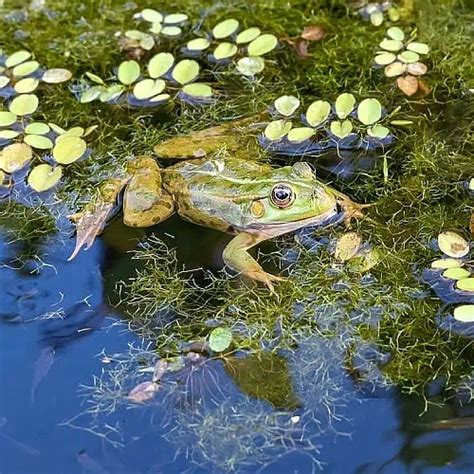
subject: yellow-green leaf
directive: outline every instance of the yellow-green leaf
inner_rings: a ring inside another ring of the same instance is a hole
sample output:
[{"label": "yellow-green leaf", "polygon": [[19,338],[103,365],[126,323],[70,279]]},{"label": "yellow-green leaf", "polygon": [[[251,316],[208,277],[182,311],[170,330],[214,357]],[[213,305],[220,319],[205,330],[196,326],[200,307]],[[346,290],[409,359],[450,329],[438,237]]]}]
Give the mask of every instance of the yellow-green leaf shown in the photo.
[{"label": "yellow-green leaf", "polygon": [[248,52],[249,56],[261,56],[266,54],[276,48],[278,44],[278,40],[275,35],[269,34],[263,34],[251,42],[248,46]]},{"label": "yellow-green leaf", "polygon": [[22,79],[15,83],[14,87],[15,91],[19,94],[31,93],[32,92],[38,87],[39,83],[39,81],[35,78],[30,77]]},{"label": "yellow-green leaf", "polygon": [[365,99],[359,104],[357,110],[357,115],[359,120],[365,125],[371,125],[377,122],[381,118],[382,114],[382,107],[379,101],[373,98]]},{"label": "yellow-green leaf", "polygon": [[331,107],[330,103],[326,101],[319,100],[312,103],[308,108],[306,114],[306,119],[311,126],[315,127],[323,123],[328,117],[331,111]]},{"label": "yellow-green leaf", "polygon": [[31,58],[32,54],[29,51],[23,50],[14,53],[7,58],[5,62],[5,66],[8,68],[11,68]]},{"label": "yellow-green leaf", "polygon": [[225,59],[233,56],[237,53],[238,49],[238,47],[234,44],[227,42],[221,42],[215,49],[213,53],[214,58],[217,60]]},{"label": "yellow-green leaf", "polygon": [[7,173],[13,173],[23,168],[31,161],[33,154],[32,148],[28,145],[24,143],[13,143],[0,151],[0,168]]},{"label": "yellow-green leaf", "polygon": [[37,135],[29,134],[31,135],[26,135],[24,138],[24,142],[31,146],[32,148],[45,150],[53,148],[54,145],[52,141],[47,137],[41,135]]},{"label": "yellow-green leaf", "polygon": [[37,61],[28,61],[26,62],[18,65],[13,68],[12,72],[15,77],[21,77],[30,75],[38,69],[40,65]]},{"label": "yellow-green leaf", "polygon": [[149,61],[148,66],[148,72],[150,77],[154,79],[158,78],[168,72],[173,65],[175,60],[174,56],[170,53],[163,52],[157,54]]},{"label": "yellow-green leaf", "polygon": [[282,120],[277,120],[269,123],[264,130],[264,134],[268,139],[273,141],[278,140],[284,137],[289,132],[292,127],[292,123],[290,121]]},{"label": "yellow-green leaf", "polygon": [[38,97],[33,94],[22,94],[22,95],[15,97],[10,104],[9,107],[10,112],[18,116],[23,116],[32,114],[37,110],[39,103]]},{"label": "yellow-green leaf", "polygon": [[61,83],[66,82],[72,78],[72,74],[69,70],[62,68],[53,68],[45,71],[42,77],[42,81],[51,84],[57,84]]},{"label": "yellow-green leaf", "polygon": [[86,142],[82,138],[74,136],[69,136],[62,139],[54,146],[52,154],[56,162],[62,164],[68,164],[72,163],[76,161],[83,156],[86,150],[87,146]]},{"label": "yellow-green leaf", "polygon": [[239,44],[245,44],[250,42],[256,39],[261,34],[261,30],[259,28],[255,27],[251,27],[244,30],[237,35],[236,39],[236,43]]},{"label": "yellow-green leaf", "polygon": [[199,65],[196,61],[188,59],[183,60],[179,61],[172,71],[172,76],[175,81],[183,85],[188,83],[194,80],[198,76],[199,72]]},{"label": "yellow-green leaf", "polygon": [[207,98],[212,96],[213,94],[212,88],[209,85],[200,83],[191,83],[193,84],[188,84],[183,87],[183,92],[191,96],[198,97]]},{"label": "yellow-green leaf", "polygon": [[352,94],[348,93],[343,93],[337,97],[335,104],[335,108],[337,116],[342,120],[346,118],[353,110],[356,102],[355,98]]},{"label": "yellow-green leaf", "polygon": [[125,85],[130,85],[138,79],[140,75],[140,66],[137,61],[129,60],[130,61],[125,61],[120,64],[118,70],[117,76],[120,82]]},{"label": "yellow-green leaf", "polygon": [[229,19],[223,21],[219,23],[213,28],[212,33],[215,39],[222,39],[227,37],[235,33],[239,26],[239,22],[234,19]]},{"label": "yellow-green leaf", "polygon": [[62,176],[62,168],[58,166],[54,168],[47,164],[41,164],[34,167],[30,173],[28,177],[28,183],[32,189],[38,192],[42,192],[50,189],[56,185],[60,180]]}]

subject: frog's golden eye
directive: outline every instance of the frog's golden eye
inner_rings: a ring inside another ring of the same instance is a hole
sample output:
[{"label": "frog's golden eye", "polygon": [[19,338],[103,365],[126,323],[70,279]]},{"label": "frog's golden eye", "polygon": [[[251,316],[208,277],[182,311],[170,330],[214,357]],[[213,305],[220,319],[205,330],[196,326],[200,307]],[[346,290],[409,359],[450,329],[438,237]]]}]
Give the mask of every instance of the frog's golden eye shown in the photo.
[{"label": "frog's golden eye", "polygon": [[295,196],[294,192],[288,185],[281,183],[274,185],[270,194],[271,202],[275,205],[280,208],[286,208],[290,206],[294,202]]}]

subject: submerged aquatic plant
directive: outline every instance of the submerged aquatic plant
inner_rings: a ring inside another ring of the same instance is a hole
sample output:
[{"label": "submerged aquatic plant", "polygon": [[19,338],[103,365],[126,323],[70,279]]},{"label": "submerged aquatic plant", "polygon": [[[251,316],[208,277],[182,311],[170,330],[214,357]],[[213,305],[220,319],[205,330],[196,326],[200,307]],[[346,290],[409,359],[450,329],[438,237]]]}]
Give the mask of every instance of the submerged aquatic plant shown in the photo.
[{"label": "submerged aquatic plant", "polygon": [[[276,118],[269,122],[260,138],[260,143],[272,153],[293,155],[316,154],[330,148],[335,147],[349,149],[362,148],[369,149],[378,148],[392,143],[394,137],[387,125],[391,118],[397,110],[388,115],[384,111],[381,103],[375,98],[364,98],[358,105],[354,94],[344,93],[338,96],[334,104],[324,100],[317,100],[311,103],[303,114],[299,117],[295,117],[295,113],[300,106],[300,100],[293,96],[282,96],[276,99],[271,110]],[[412,122],[391,121],[393,125],[407,124]],[[299,123],[294,126],[296,119]]]},{"label": "submerged aquatic plant", "polygon": [[369,2],[365,0],[362,6],[359,5],[357,12],[363,19],[368,20],[376,27],[381,26],[385,19],[385,13],[390,21],[395,22],[400,19],[400,12],[398,8],[392,2],[387,0],[380,2]]},{"label": "submerged aquatic plant", "polygon": [[407,38],[403,30],[398,27],[390,27],[386,33],[387,37],[378,44],[381,50],[377,51],[374,60],[375,67],[384,68],[384,74],[388,77],[397,77],[396,83],[399,89],[405,94],[410,96],[416,93],[420,86],[420,81],[419,77],[427,73],[428,67],[420,61],[421,56],[429,54],[430,49],[427,44],[414,41],[414,34]]}]

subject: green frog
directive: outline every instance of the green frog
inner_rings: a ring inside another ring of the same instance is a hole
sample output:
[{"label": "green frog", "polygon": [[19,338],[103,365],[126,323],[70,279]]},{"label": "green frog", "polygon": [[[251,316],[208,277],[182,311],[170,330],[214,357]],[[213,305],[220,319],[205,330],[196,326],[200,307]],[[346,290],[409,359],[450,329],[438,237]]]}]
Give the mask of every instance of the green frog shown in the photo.
[{"label": "green frog", "polygon": [[304,227],[324,223],[343,210],[346,219],[359,215],[361,206],[318,180],[309,164],[301,161],[293,165],[276,168],[261,163],[228,156],[186,160],[162,169],[151,156],[140,156],[130,163],[128,178],[116,181],[101,205],[71,217],[78,223],[78,242],[72,258],[85,243],[89,247],[100,230],[96,225],[95,235],[88,234],[86,239],[80,237],[80,228],[90,229],[95,216],[99,215],[103,222],[121,188],[126,185],[123,200],[123,219],[125,224],[134,227],[149,227],[164,221],[176,212],[182,218],[199,225],[235,235],[223,251],[223,259],[226,265],[239,273],[264,284],[274,293],[274,282],[284,279],[266,272],[248,251],[261,242]]}]

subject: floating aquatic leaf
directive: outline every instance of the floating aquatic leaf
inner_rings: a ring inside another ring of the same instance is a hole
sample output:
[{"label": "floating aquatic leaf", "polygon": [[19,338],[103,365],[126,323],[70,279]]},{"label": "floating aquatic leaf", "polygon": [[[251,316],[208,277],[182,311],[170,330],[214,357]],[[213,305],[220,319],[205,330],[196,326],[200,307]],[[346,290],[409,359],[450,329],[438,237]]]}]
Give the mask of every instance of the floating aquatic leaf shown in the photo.
[{"label": "floating aquatic leaf", "polygon": [[450,268],[446,269],[443,273],[443,277],[456,280],[464,279],[469,277],[470,276],[470,272],[464,268],[460,267],[452,267],[454,268]]},{"label": "floating aquatic leaf", "polygon": [[466,278],[458,280],[456,284],[457,288],[463,291],[470,292],[474,292],[474,278],[470,277],[472,278]]},{"label": "floating aquatic leaf", "polygon": [[466,304],[468,305],[463,305],[459,306],[454,309],[453,315],[455,319],[461,322],[474,322],[474,304]]},{"label": "floating aquatic leaf", "polygon": [[160,94],[150,99],[150,102],[158,103],[159,102],[166,102],[171,96],[168,94]]},{"label": "floating aquatic leaf", "polygon": [[0,75],[0,89],[1,89],[7,86],[10,82],[10,78],[6,76]]},{"label": "floating aquatic leaf", "polygon": [[255,39],[249,44],[247,49],[249,56],[261,56],[266,54],[276,48],[278,44],[278,40],[275,35],[269,34],[263,34]]},{"label": "floating aquatic leaf", "polygon": [[28,183],[32,189],[38,192],[42,192],[50,189],[56,185],[60,180],[62,176],[62,168],[58,166],[54,168],[47,164],[41,164],[34,167],[30,173],[28,177]]},{"label": "floating aquatic leaf", "polygon": [[10,104],[9,107],[10,112],[18,116],[23,116],[32,114],[37,110],[39,103],[38,97],[33,94],[22,94],[22,95],[15,97]]},{"label": "floating aquatic leaf", "polygon": [[368,129],[367,132],[369,136],[380,139],[384,139],[385,138],[389,135],[390,131],[388,128],[379,124],[375,124],[375,125]]},{"label": "floating aquatic leaf", "polygon": [[131,401],[135,403],[143,403],[152,399],[155,395],[159,388],[159,385],[152,381],[147,381],[139,384],[131,390],[127,397]]},{"label": "floating aquatic leaf", "polygon": [[319,100],[312,103],[308,108],[306,114],[306,119],[311,126],[315,127],[323,123],[328,117],[331,111],[331,105],[328,101]]},{"label": "floating aquatic leaf", "polygon": [[415,94],[418,89],[419,85],[418,81],[416,77],[409,75],[405,75],[407,76],[399,77],[397,79],[397,85],[398,87],[405,95],[410,96],[414,94]]},{"label": "floating aquatic leaf", "polygon": [[282,120],[277,120],[269,123],[266,127],[264,131],[264,135],[270,140],[275,141],[273,140],[278,140],[285,136],[289,132],[292,127],[292,123],[290,121]]},{"label": "floating aquatic leaf", "polygon": [[0,111],[0,127],[6,127],[11,125],[16,122],[17,118],[18,117],[14,114],[8,111]]},{"label": "floating aquatic leaf", "polygon": [[403,41],[405,37],[405,35],[402,29],[398,27],[389,27],[387,31],[387,36],[388,36],[392,39],[398,41]]},{"label": "floating aquatic leaf", "polygon": [[64,131],[61,135],[61,136],[56,138],[56,142],[61,139],[68,136],[72,136],[79,137],[83,136],[84,132],[85,131],[83,127],[76,126]]},{"label": "floating aquatic leaf", "polygon": [[69,136],[64,138],[57,142],[53,149],[52,153],[54,158],[57,163],[64,164],[68,164],[72,163],[76,161],[83,156],[87,148],[87,144],[82,138],[74,136]]},{"label": "floating aquatic leaf", "polygon": [[221,42],[215,49],[213,53],[214,58],[217,60],[225,59],[234,56],[237,52],[238,51],[238,47],[234,44],[226,42]]},{"label": "floating aquatic leaf", "polygon": [[290,129],[288,133],[286,138],[291,142],[301,142],[306,140],[310,138],[315,134],[315,130],[313,128],[307,127],[298,127]]},{"label": "floating aquatic leaf", "polygon": [[48,124],[51,128],[56,134],[60,135],[66,132],[66,130],[56,124],[49,122]]},{"label": "floating aquatic leaf", "polygon": [[303,40],[311,41],[311,42],[320,40],[324,37],[326,33],[323,27],[318,25],[313,25],[309,26],[305,26],[300,36]]},{"label": "floating aquatic leaf", "polygon": [[346,118],[353,110],[356,102],[355,98],[352,94],[348,93],[343,93],[337,97],[335,104],[335,108],[337,116],[342,120]]},{"label": "floating aquatic leaf", "polygon": [[396,61],[386,66],[384,70],[384,74],[388,77],[394,77],[399,76],[405,73],[407,69],[407,65],[399,61]]},{"label": "floating aquatic leaf", "polygon": [[370,15],[370,21],[372,24],[373,25],[377,27],[381,25],[383,23],[384,17],[383,12],[379,10],[380,11],[376,11],[371,14]]},{"label": "floating aquatic leaf", "polygon": [[255,27],[251,27],[244,30],[237,35],[236,40],[235,39],[236,44],[244,44],[249,43],[255,39],[261,34],[261,30],[259,28]]},{"label": "floating aquatic leaf", "polygon": [[445,258],[441,259],[437,259],[431,263],[431,267],[437,269],[442,269],[457,268],[462,266],[462,261],[456,259],[450,258]]},{"label": "floating aquatic leaf", "polygon": [[5,64],[6,68],[11,68],[31,58],[32,54],[29,51],[23,50],[16,52],[11,55],[6,59]]},{"label": "floating aquatic leaf", "polygon": [[[474,178],[469,179],[468,188],[470,191],[474,191]],[[1,125],[1,120],[0,123]]]},{"label": "floating aquatic leaf", "polygon": [[387,39],[385,39],[380,42],[379,46],[383,49],[387,51],[390,51],[395,52],[401,50],[403,47],[403,43],[400,41],[393,40]]},{"label": "floating aquatic leaf", "polygon": [[123,93],[125,89],[123,85],[119,84],[115,84],[108,87],[104,90],[103,89],[99,97],[102,102],[108,102],[112,101],[116,99]]},{"label": "floating aquatic leaf", "polygon": [[13,68],[12,72],[15,77],[20,77],[27,76],[31,74],[37,70],[40,66],[38,62],[36,61],[28,61],[26,62],[18,65]]},{"label": "floating aquatic leaf", "polygon": [[0,130],[0,139],[4,139],[9,140],[13,139],[20,135],[21,134],[17,131],[13,130]]},{"label": "floating aquatic leaf", "polygon": [[14,90],[19,94],[31,93],[32,92],[38,87],[39,83],[39,81],[35,78],[29,78],[31,77],[22,79],[15,83]]},{"label": "floating aquatic leaf", "polygon": [[103,79],[99,77],[99,76],[89,72],[86,72],[85,75],[93,82],[100,85],[106,85]]},{"label": "floating aquatic leaf", "polygon": [[417,53],[410,51],[403,51],[402,53],[398,55],[398,59],[402,62],[407,63],[413,63],[417,62],[420,58],[420,57]]},{"label": "floating aquatic leaf", "polygon": [[212,33],[215,39],[222,39],[227,37],[235,33],[239,26],[239,22],[235,19],[229,19],[223,21],[219,23],[213,28]]},{"label": "floating aquatic leaf", "polygon": [[100,96],[104,91],[105,90],[103,86],[93,86],[85,91],[85,92],[81,94],[80,98],[80,102],[83,103],[88,103],[92,102],[100,97]]},{"label": "floating aquatic leaf", "polygon": [[13,173],[25,167],[31,160],[33,156],[33,152],[31,147],[24,143],[16,143],[9,145],[0,151],[0,168],[7,173]]},{"label": "floating aquatic leaf", "polygon": [[456,233],[451,231],[444,231],[439,234],[437,239],[440,250],[445,254],[450,257],[455,258],[461,258],[465,256],[469,253],[469,244],[463,237]]},{"label": "floating aquatic leaf", "polygon": [[154,9],[147,8],[143,10],[142,10],[140,14],[143,19],[151,23],[161,23],[163,20],[163,15]]},{"label": "floating aquatic leaf", "polygon": [[409,120],[392,120],[390,123],[397,126],[405,126],[412,125],[413,123],[413,121]]},{"label": "floating aquatic leaf", "polygon": [[399,21],[400,17],[400,13],[399,9],[393,6],[390,6],[387,11],[390,21],[395,22]]},{"label": "floating aquatic leaf", "polygon": [[51,130],[49,126],[45,123],[41,122],[33,122],[26,126],[24,131],[28,134],[43,135],[47,134]]},{"label": "floating aquatic leaf", "polygon": [[161,33],[163,29],[163,27],[162,23],[158,22],[154,22],[150,28],[149,31],[152,33],[157,35]]},{"label": "floating aquatic leaf", "polygon": [[348,232],[341,236],[338,241],[335,250],[335,258],[342,262],[349,260],[355,256],[358,252],[362,244],[362,237],[355,232]]},{"label": "floating aquatic leaf", "polygon": [[40,149],[44,150],[53,148],[54,145],[52,141],[47,137],[40,135],[36,135],[30,134],[32,135],[26,135],[24,138],[24,142],[36,149]]},{"label": "floating aquatic leaf", "polygon": [[186,84],[194,80],[198,76],[199,72],[199,65],[196,61],[188,59],[183,60],[179,61],[172,71],[172,76],[175,81],[182,85]]},{"label": "floating aquatic leaf", "polygon": [[341,139],[347,137],[352,132],[353,126],[350,120],[347,119],[343,121],[335,121],[331,122],[330,126],[330,130],[332,134]]},{"label": "floating aquatic leaf", "polygon": [[137,99],[142,100],[148,99],[159,94],[164,90],[166,86],[166,82],[161,79],[145,79],[135,84],[133,91],[133,94]]},{"label": "floating aquatic leaf", "polygon": [[45,71],[42,77],[42,81],[48,83],[53,84],[57,84],[61,83],[66,82],[72,78],[72,72],[66,69],[62,68],[53,68]]},{"label": "floating aquatic leaf", "polygon": [[382,114],[382,107],[380,103],[377,99],[372,98],[368,98],[361,101],[357,109],[357,115],[359,120],[365,125],[371,125],[377,122],[381,118]]},{"label": "floating aquatic leaf", "polygon": [[85,137],[89,135],[98,128],[98,125],[92,125],[87,128],[82,135],[82,137]]},{"label": "floating aquatic leaf", "polygon": [[419,54],[425,55],[429,53],[430,49],[428,45],[424,43],[415,42],[411,42],[405,47],[410,51],[412,51]]},{"label": "floating aquatic leaf", "polygon": [[140,66],[137,61],[129,60],[130,61],[125,61],[120,64],[118,70],[117,76],[120,82],[125,85],[129,85],[135,82],[139,78],[140,74]]},{"label": "floating aquatic leaf", "polygon": [[200,83],[191,83],[193,84],[188,84],[183,87],[183,92],[189,95],[194,97],[198,97],[207,98],[212,96],[213,94],[212,88],[209,85]]},{"label": "floating aquatic leaf", "polygon": [[277,112],[281,115],[288,117],[292,115],[297,109],[300,105],[300,101],[297,97],[289,95],[284,95],[275,100],[274,106]]},{"label": "floating aquatic leaf", "polygon": [[246,57],[240,59],[237,63],[237,69],[240,74],[247,76],[252,77],[261,72],[264,68],[264,62],[263,58],[256,56]]},{"label": "floating aquatic leaf", "polygon": [[166,15],[163,21],[166,24],[176,24],[185,22],[188,18],[188,15],[180,13],[176,13],[178,14],[172,14]]},{"label": "floating aquatic leaf", "polygon": [[210,46],[210,42],[208,39],[204,38],[195,38],[197,39],[190,40],[187,44],[186,46],[188,50],[195,51],[201,51],[206,49]]},{"label": "floating aquatic leaf", "polygon": [[414,62],[407,65],[407,72],[412,75],[416,76],[423,75],[427,72],[427,68],[428,69],[426,65],[420,62]]},{"label": "floating aquatic leaf", "polygon": [[172,36],[170,37],[179,36],[181,33],[181,28],[176,26],[166,26],[161,29],[161,34],[165,35],[166,36]]},{"label": "floating aquatic leaf", "polygon": [[397,56],[393,53],[387,52],[386,53],[382,53],[375,56],[374,61],[377,64],[383,66],[390,64],[395,61],[396,57]]},{"label": "floating aquatic leaf", "polygon": [[216,352],[220,352],[224,351],[229,347],[232,342],[233,338],[232,332],[230,328],[223,327],[219,327],[212,330],[209,337],[209,346],[212,351]]},{"label": "floating aquatic leaf", "polygon": [[163,75],[168,72],[173,65],[175,60],[174,56],[170,53],[163,52],[157,54],[149,61],[148,66],[148,72],[151,78],[155,79]]}]

